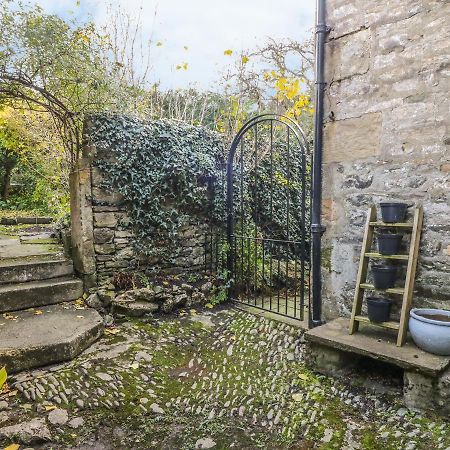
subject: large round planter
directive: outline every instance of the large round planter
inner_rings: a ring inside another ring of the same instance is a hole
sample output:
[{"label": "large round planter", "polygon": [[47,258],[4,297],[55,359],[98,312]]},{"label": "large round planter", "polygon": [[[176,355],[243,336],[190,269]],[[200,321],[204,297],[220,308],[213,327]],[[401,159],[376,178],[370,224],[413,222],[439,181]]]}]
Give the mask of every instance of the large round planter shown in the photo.
[{"label": "large round planter", "polygon": [[417,346],[425,351],[439,355],[450,356],[450,311],[437,309],[416,309],[411,309],[409,323],[409,330],[414,341]]},{"label": "large round planter", "polygon": [[404,222],[408,205],[406,203],[390,202],[380,202],[381,215],[383,222],[389,223],[393,223]]},{"label": "large round planter", "polygon": [[393,265],[377,264],[372,264],[371,269],[372,267],[373,282],[375,289],[386,289],[394,287],[397,275],[397,267]]},{"label": "large round planter", "polygon": [[390,312],[392,304],[392,300],[382,297],[378,297],[370,296],[366,297],[367,305],[368,317],[370,321],[375,323],[388,322],[390,318]]},{"label": "large round planter", "polygon": [[379,253],[385,255],[390,255],[399,253],[401,242],[404,235],[397,233],[389,233],[377,232],[377,238]]}]

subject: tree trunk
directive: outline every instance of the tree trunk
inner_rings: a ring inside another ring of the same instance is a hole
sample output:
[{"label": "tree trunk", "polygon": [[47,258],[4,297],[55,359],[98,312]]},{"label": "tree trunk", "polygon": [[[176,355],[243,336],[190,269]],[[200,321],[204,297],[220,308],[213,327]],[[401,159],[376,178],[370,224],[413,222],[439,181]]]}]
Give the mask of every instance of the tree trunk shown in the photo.
[{"label": "tree trunk", "polygon": [[1,197],[3,200],[7,200],[9,198],[10,184],[12,171],[14,167],[13,165],[6,165],[5,167],[5,171],[3,177],[2,187],[1,192]]}]

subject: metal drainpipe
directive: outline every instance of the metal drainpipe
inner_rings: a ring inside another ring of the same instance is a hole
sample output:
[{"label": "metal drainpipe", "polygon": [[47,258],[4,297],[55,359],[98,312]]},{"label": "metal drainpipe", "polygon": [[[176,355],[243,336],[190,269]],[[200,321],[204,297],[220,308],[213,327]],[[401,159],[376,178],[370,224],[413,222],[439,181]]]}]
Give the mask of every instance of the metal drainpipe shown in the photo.
[{"label": "metal drainpipe", "polygon": [[322,288],[321,275],[321,239],[322,235],[325,230],[321,223],[322,181],[322,162],[324,109],[323,109],[325,85],[324,76],[325,50],[325,44],[326,36],[329,30],[325,22],[325,8],[326,0],[317,0],[316,7],[316,26],[315,59],[316,63],[315,72],[315,107],[314,130],[314,143],[312,185],[312,202],[311,223],[312,245],[312,307],[309,316],[310,327],[314,327],[323,324],[321,317],[322,313],[322,299],[321,292]]}]

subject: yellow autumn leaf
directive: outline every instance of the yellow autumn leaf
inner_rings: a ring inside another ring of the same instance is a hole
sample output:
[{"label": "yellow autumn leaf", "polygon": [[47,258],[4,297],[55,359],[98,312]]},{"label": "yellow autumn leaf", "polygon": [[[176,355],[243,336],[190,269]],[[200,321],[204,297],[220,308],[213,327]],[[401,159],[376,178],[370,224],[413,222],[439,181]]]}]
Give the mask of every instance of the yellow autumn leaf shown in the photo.
[{"label": "yellow autumn leaf", "polygon": [[121,331],[117,328],[105,328],[104,333],[107,334],[115,335],[119,333]]},{"label": "yellow autumn leaf", "polygon": [[34,315],[42,315],[43,313],[43,311],[41,310],[36,310],[34,313]]},{"label": "yellow autumn leaf", "polygon": [[182,66],[184,70],[188,70],[188,63],[186,62],[184,62]]},{"label": "yellow autumn leaf", "polygon": [[5,367],[2,367],[0,370],[0,392],[7,379],[7,372]]},{"label": "yellow autumn leaf", "polygon": [[244,55],[241,59],[243,64],[245,64],[249,61],[249,57]]},{"label": "yellow autumn leaf", "polygon": [[17,450],[21,447],[20,446],[19,444],[12,444],[4,448],[4,450]]},{"label": "yellow autumn leaf", "polygon": [[215,306],[210,303],[208,303],[204,305],[206,308],[210,308],[210,309],[214,307]]},{"label": "yellow autumn leaf", "polygon": [[57,409],[57,406],[53,405],[47,405],[46,404],[45,409],[48,413],[48,411],[53,411],[51,410]]},{"label": "yellow autumn leaf", "polygon": [[231,49],[228,49],[224,51],[224,55],[229,56],[231,56],[233,52]]}]

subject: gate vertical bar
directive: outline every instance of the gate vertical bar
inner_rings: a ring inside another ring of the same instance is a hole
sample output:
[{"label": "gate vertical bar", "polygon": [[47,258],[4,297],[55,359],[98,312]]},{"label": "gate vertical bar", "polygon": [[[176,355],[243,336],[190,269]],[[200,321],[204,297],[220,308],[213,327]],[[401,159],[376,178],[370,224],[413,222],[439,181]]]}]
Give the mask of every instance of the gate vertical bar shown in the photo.
[{"label": "gate vertical bar", "polygon": [[231,300],[232,294],[234,276],[233,269],[233,263],[235,256],[233,244],[234,227],[233,200],[233,156],[230,151],[230,156],[227,161],[227,187],[226,210],[227,251],[227,296],[228,300]]}]

